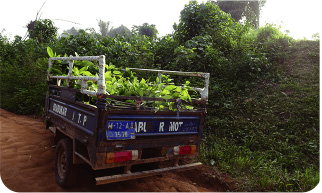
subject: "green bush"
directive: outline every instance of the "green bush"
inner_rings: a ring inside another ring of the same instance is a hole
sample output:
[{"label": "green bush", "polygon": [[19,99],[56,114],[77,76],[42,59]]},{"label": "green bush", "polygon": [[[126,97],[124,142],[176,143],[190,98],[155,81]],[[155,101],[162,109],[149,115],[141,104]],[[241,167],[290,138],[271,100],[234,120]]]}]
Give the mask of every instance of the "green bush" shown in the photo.
[{"label": "green bush", "polygon": [[267,58],[269,58],[270,62],[270,63],[283,64],[286,60],[288,56],[290,49],[292,46],[293,43],[294,45],[295,40],[287,35],[288,34],[284,34],[274,25],[270,24],[266,24],[266,26],[262,27],[255,31],[256,35],[255,43],[256,47],[260,52],[264,53]]},{"label": "green bush", "polygon": [[10,111],[21,114],[43,114],[47,87],[46,76],[48,64],[48,58],[39,58],[36,62],[32,62],[28,64],[24,65],[10,64],[9,63],[1,64],[1,107]]},{"label": "green bush", "polygon": [[36,113],[40,114],[43,112],[46,89],[47,89],[46,82],[46,71],[48,64],[48,59],[42,58],[46,56],[46,50],[44,46],[38,44],[37,40],[30,39],[26,41],[22,41],[20,36],[15,36],[15,39],[11,42],[4,36],[0,35],[0,39],[1,51],[0,60],[1,86],[0,90],[1,96],[1,100],[0,107],[16,113],[23,114],[32,114]]},{"label": "green bush", "polygon": [[41,19],[36,21],[31,21],[27,26],[30,38],[36,40],[41,43],[47,43],[54,42],[57,36],[57,34],[58,28],[54,26],[54,22],[48,19]]}]

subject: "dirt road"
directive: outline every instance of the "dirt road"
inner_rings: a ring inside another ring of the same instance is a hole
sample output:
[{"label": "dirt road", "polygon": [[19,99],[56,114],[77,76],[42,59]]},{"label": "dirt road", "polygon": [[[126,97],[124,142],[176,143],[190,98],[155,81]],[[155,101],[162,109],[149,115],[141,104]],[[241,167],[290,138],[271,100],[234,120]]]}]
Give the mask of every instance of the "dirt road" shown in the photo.
[{"label": "dirt road", "polygon": [[73,188],[65,190],[58,186],[55,181],[54,170],[54,157],[55,149],[52,148],[52,134],[49,130],[45,130],[45,126],[43,122],[26,116],[22,116],[11,113],[4,110],[0,109],[0,139],[1,155],[0,159],[1,173],[1,177],[2,181],[6,187],[13,191],[20,192],[59,192],[74,191],[81,192],[85,191],[126,192],[130,191],[135,192],[170,192],[198,192],[214,192],[218,191],[222,192],[228,190],[214,175],[212,171],[205,166],[198,169],[180,172],[168,173],[161,176],[157,176],[128,181],[96,186],[94,177],[97,171],[93,171],[88,165],[77,165],[78,177],[77,182],[79,182],[77,186]]}]

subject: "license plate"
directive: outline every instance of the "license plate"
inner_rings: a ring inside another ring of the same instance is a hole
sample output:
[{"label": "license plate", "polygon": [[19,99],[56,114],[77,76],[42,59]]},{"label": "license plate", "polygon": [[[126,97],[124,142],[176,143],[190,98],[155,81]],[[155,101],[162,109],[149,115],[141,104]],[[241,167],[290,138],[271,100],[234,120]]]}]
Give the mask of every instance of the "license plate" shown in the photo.
[{"label": "license plate", "polygon": [[106,139],[109,140],[120,140],[131,139],[135,139],[135,122],[133,121],[108,121],[107,124]]}]

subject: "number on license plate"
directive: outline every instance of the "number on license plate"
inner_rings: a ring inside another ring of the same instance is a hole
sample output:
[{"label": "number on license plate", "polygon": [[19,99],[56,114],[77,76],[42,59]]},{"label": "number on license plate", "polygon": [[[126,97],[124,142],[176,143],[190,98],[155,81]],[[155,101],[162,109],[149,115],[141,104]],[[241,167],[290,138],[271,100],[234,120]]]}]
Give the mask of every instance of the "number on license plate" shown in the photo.
[{"label": "number on license plate", "polygon": [[135,134],[134,121],[108,121],[107,126],[106,136],[107,140],[114,140],[131,139],[135,139]]}]

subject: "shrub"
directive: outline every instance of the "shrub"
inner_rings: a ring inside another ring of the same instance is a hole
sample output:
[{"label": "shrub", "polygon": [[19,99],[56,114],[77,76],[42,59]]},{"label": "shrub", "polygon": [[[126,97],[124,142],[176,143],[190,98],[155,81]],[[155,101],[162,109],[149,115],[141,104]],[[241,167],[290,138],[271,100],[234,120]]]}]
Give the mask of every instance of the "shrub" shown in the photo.
[{"label": "shrub", "polygon": [[43,58],[33,62],[29,63],[25,65],[21,65],[5,63],[1,65],[1,107],[10,111],[21,114],[41,114],[43,111],[47,87],[46,79],[46,75],[48,64],[48,59]]},{"label": "shrub", "polygon": [[54,42],[57,36],[57,34],[58,28],[54,26],[54,24],[51,20],[47,19],[40,19],[42,20],[31,21],[27,26],[30,38],[38,40],[38,42],[43,43],[47,43]]}]

